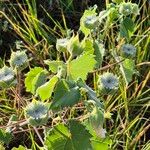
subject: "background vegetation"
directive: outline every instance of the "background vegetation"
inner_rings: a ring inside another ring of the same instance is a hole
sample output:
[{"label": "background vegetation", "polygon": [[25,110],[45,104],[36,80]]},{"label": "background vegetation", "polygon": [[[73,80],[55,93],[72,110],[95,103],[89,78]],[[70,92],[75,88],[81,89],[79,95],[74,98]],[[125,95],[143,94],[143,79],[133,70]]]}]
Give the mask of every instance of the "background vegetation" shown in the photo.
[{"label": "background vegetation", "polygon": [[[16,89],[0,89],[0,129],[5,129],[9,125],[9,121],[12,115],[18,116],[17,117],[16,125],[24,121],[24,113],[23,109],[32,98],[30,93],[26,92],[24,84],[25,75],[30,70],[28,69],[37,66],[45,68],[48,67],[44,64],[44,60],[49,59],[55,60],[63,57],[55,48],[56,39],[68,36],[73,29],[75,33],[78,31],[80,24],[80,19],[86,9],[97,4],[98,8],[97,12],[104,10],[112,0],[101,0],[97,1],[83,0],[79,1],[75,0],[58,0],[54,1],[50,0],[40,1],[42,0],[2,1],[0,3],[0,67],[4,67],[4,64],[8,64],[7,60],[10,58],[11,52],[20,49],[26,50],[28,56],[30,60],[30,66],[23,71],[20,76],[19,84]],[[140,15],[132,18],[135,22],[135,30],[130,42],[136,46],[137,50],[135,61],[136,72],[127,86],[126,87],[124,82],[121,82],[118,92],[110,96],[106,95],[102,98],[104,103],[106,120],[104,126],[110,139],[112,140],[111,149],[126,150],[132,149],[139,150],[150,150],[150,119],[149,121],[150,111],[149,107],[150,105],[150,53],[149,54],[150,46],[150,22],[149,18],[150,10],[150,5],[149,0],[133,0],[132,2],[138,3],[140,10]],[[117,44],[117,38],[118,26],[115,24],[104,29],[105,31],[103,35],[103,42],[106,52],[102,66],[104,68],[98,71],[90,73],[86,82],[91,87],[96,91],[95,81],[97,76],[105,71],[109,71],[119,75],[119,65],[110,65],[116,63],[116,61],[113,57],[111,51],[116,47],[121,45],[122,43]],[[26,125],[22,130],[17,128],[13,132],[13,139],[8,143],[6,142],[2,143],[2,147],[9,149],[22,145],[33,149],[36,147],[42,146],[42,144],[33,128]],[[63,119],[71,115],[71,118],[85,117],[83,116],[84,109],[82,105],[76,105],[68,110],[63,109],[65,114]],[[19,107],[15,105],[16,101],[15,102],[16,96],[21,102]],[[43,138],[42,128],[38,128],[39,132]],[[50,119],[47,125],[49,127],[53,124]],[[52,118],[57,121],[59,115],[58,114]],[[74,114],[72,110],[76,110]]]}]

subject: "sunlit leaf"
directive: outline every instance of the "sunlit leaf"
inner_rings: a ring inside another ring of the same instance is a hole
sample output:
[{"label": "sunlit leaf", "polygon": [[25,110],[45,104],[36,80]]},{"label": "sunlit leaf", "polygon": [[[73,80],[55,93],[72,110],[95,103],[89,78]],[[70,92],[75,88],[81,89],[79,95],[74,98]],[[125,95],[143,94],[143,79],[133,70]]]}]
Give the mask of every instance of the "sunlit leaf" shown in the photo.
[{"label": "sunlit leaf", "polygon": [[105,50],[102,44],[97,41],[95,41],[94,44],[94,49],[95,59],[97,62],[95,66],[95,68],[97,68],[101,67],[102,63]]},{"label": "sunlit leaf", "polygon": [[88,72],[92,71],[96,63],[95,56],[91,54],[83,54],[83,55],[72,61],[71,62],[69,67],[70,75],[73,80],[78,80],[76,79],[80,78],[84,80],[86,80]]},{"label": "sunlit leaf", "polygon": [[[15,147],[11,150],[27,150],[27,148],[23,147],[25,146],[19,145],[19,147],[17,148]],[[28,149],[28,150],[29,150],[30,149]]]},{"label": "sunlit leaf", "polygon": [[64,69],[66,67],[63,61],[54,61],[46,60],[44,61],[46,65],[47,64],[49,67],[49,71],[52,71],[53,73],[57,73],[59,65],[60,67],[61,65]]},{"label": "sunlit leaf", "polygon": [[50,80],[38,88],[36,92],[40,97],[43,101],[50,98],[52,94],[54,88],[58,80],[58,77],[57,76],[53,76]]},{"label": "sunlit leaf", "polygon": [[93,40],[89,38],[85,38],[81,43],[81,48],[82,46],[83,51],[89,54],[93,54],[94,52],[93,44]]},{"label": "sunlit leaf", "polygon": [[100,149],[105,150],[109,150],[110,148],[110,146],[112,142],[111,140],[106,138],[106,139],[92,138],[91,141],[91,145],[92,143],[93,150],[102,150]]},{"label": "sunlit leaf", "polygon": [[37,87],[39,87],[45,83],[46,81],[47,74],[46,76],[47,73],[44,69],[43,71],[37,74],[34,78],[31,84],[32,84],[32,89],[31,93],[35,94],[37,89],[39,88]]},{"label": "sunlit leaf", "polygon": [[40,67],[34,67],[36,68],[32,68],[26,75],[25,82],[26,91],[31,92],[32,90],[32,84],[31,84],[34,78],[34,76],[35,78],[37,74],[41,72],[42,72],[43,69]]}]

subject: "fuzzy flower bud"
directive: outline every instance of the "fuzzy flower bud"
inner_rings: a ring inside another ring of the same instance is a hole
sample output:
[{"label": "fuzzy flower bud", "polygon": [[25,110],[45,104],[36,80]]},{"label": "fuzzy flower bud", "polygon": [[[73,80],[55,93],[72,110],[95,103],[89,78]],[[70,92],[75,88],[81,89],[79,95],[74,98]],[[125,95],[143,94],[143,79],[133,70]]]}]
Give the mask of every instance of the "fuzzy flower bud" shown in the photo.
[{"label": "fuzzy flower bud", "polygon": [[129,3],[121,3],[119,9],[119,13],[125,15],[123,16],[127,16],[131,14],[132,14],[132,3],[128,2]]},{"label": "fuzzy flower bud", "polygon": [[10,86],[15,84],[16,83],[15,80],[15,74],[12,68],[10,68],[6,66],[4,66],[4,67],[0,69],[0,88],[5,88],[10,87]]},{"label": "fuzzy flower bud", "polygon": [[61,52],[66,52],[67,51],[67,47],[69,40],[70,39],[64,38],[62,39],[57,39],[56,44],[56,49]]},{"label": "fuzzy flower bud", "polygon": [[98,84],[98,86],[101,93],[102,91],[102,94],[111,94],[115,92],[118,88],[119,82],[118,77],[111,73],[107,72],[105,73],[99,77]]},{"label": "fuzzy flower bud", "polygon": [[33,126],[38,126],[46,124],[48,119],[48,112],[49,108],[46,103],[41,102],[37,101],[34,100],[34,101],[29,104],[25,109],[25,115],[28,120],[29,124]]},{"label": "fuzzy flower bud", "polygon": [[22,70],[26,68],[28,64],[28,58],[25,52],[26,51],[15,51],[17,52],[12,52],[9,62],[11,67],[14,68],[18,70]]},{"label": "fuzzy flower bud", "polygon": [[16,43],[16,48],[17,50],[21,50],[23,46],[23,41],[16,41],[15,45]]},{"label": "fuzzy flower bud", "polygon": [[127,58],[131,58],[135,57],[136,53],[136,49],[133,45],[129,44],[126,44],[122,45],[121,49],[121,53],[123,57]]},{"label": "fuzzy flower bud", "polygon": [[84,22],[85,27],[89,29],[93,29],[97,26],[98,22],[98,17],[95,15],[91,15],[93,16],[87,16]]}]

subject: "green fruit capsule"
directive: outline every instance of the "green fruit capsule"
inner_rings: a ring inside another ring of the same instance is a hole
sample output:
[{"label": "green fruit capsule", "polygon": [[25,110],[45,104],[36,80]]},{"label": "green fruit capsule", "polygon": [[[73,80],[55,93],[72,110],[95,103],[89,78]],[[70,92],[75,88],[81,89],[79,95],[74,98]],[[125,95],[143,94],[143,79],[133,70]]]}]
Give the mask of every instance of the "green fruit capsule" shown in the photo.
[{"label": "green fruit capsule", "polygon": [[132,3],[128,2],[129,3],[121,3],[119,9],[119,13],[125,16],[127,16],[131,14],[132,14]]},{"label": "green fruit capsule", "polygon": [[109,13],[108,17],[111,22],[118,18],[119,16],[119,14],[116,8],[113,7],[109,9]]},{"label": "green fruit capsule", "polygon": [[122,45],[121,49],[121,53],[122,57],[127,58],[134,58],[136,55],[136,48],[131,44],[126,44]]},{"label": "green fruit capsule", "polygon": [[26,51],[15,51],[17,52],[12,52],[11,55],[9,62],[11,67],[20,71],[24,69],[28,66],[28,58],[25,52]]},{"label": "green fruit capsule", "polygon": [[37,101],[34,100],[34,101],[29,104],[25,109],[25,115],[30,125],[34,126],[38,126],[46,124],[48,119],[48,112],[49,108],[46,103],[41,102]]},{"label": "green fruit capsule", "polygon": [[112,94],[116,91],[118,90],[119,82],[118,77],[115,75],[111,73],[107,72],[105,73],[104,74],[99,76],[98,84],[99,90],[102,94]]},{"label": "green fruit capsule", "polygon": [[91,15],[93,16],[87,16],[84,22],[84,26],[89,29],[94,29],[98,24],[98,17],[95,15]]},{"label": "green fruit capsule", "polygon": [[104,118],[104,115],[102,111],[100,110],[99,109],[99,108],[95,106],[93,109],[93,110],[90,115],[89,120],[92,126],[95,130],[98,129],[99,126],[102,126]]},{"label": "green fruit capsule", "polygon": [[89,122],[91,126],[94,130],[97,136],[101,138],[105,138],[105,136],[106,130],[101,127],[103,127],[104,119],[104,113],[101,109],[101,108],[96,105],[95,101],[91,100],[88,100],[89,107],[92,103],[93,107],[92,110],[88,119]]},{"label": "green fruit capsule", "polygon": [[48,119],[47,115],[43,115],[41,118],[37,118],[29,117],[28,119],[28,123],[33,126],[38,126],[46,124]]},{"label": "green fruit capsule", "polygon": [[136,15],[139,15],[139,9],[138,5],[134,3],[133,5],[132,3],[132,13]]},{"label": "green fruit capsule", "polygon": [[79,36],[78,33],[75,37],[74,34],[69,41],[69,43],[67,49],[72,56],[76,56],[80,55],[83,51],[83,48],[82,50],[81,45],[79,41]]},{"label": "green fruit capsule", "polygon": [[15,73],[12,68],[10,68],[6,66],[4,66],[4,67],[0,69],[0,88],[7,88],[14,85],[16,82],[14,81],[16,81],[15,77]]},{"label": "green fruit capsule", "polygon": [[67,47],[69,40],[70,39],[64,38],[62,39],[57,39],[56,44],[56,49],[60,52],[66,52],[67,51]]}]

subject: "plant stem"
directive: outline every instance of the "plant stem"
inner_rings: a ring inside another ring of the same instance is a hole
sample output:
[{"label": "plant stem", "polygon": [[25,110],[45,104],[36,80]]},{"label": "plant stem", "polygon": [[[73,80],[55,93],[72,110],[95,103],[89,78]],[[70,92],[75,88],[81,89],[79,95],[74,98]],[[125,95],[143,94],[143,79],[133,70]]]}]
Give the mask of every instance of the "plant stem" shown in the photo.
[{"label": "plant stem", "polygon": [[33,127],[36,133],[39,138],[39,139],[43,145],[44,147],[44,142],[41,136],[36,127]]},{"label": "plant stem", "polygon": [[71,54],[67,62],[67,78],[69,78],[70,74],[70,63],[73,57]]},{"label": "plant stem", "polygon": [[109,2],[109,0],[106,0],[106,8],[108,6]]},{"label": "plant stem", "polygon": [[124,59],[117,61],[117,62],[103,67],[95,70],[89,73],[95,73],[96,72],[105,70],[118,64],[124,61],[126,59]]}]

